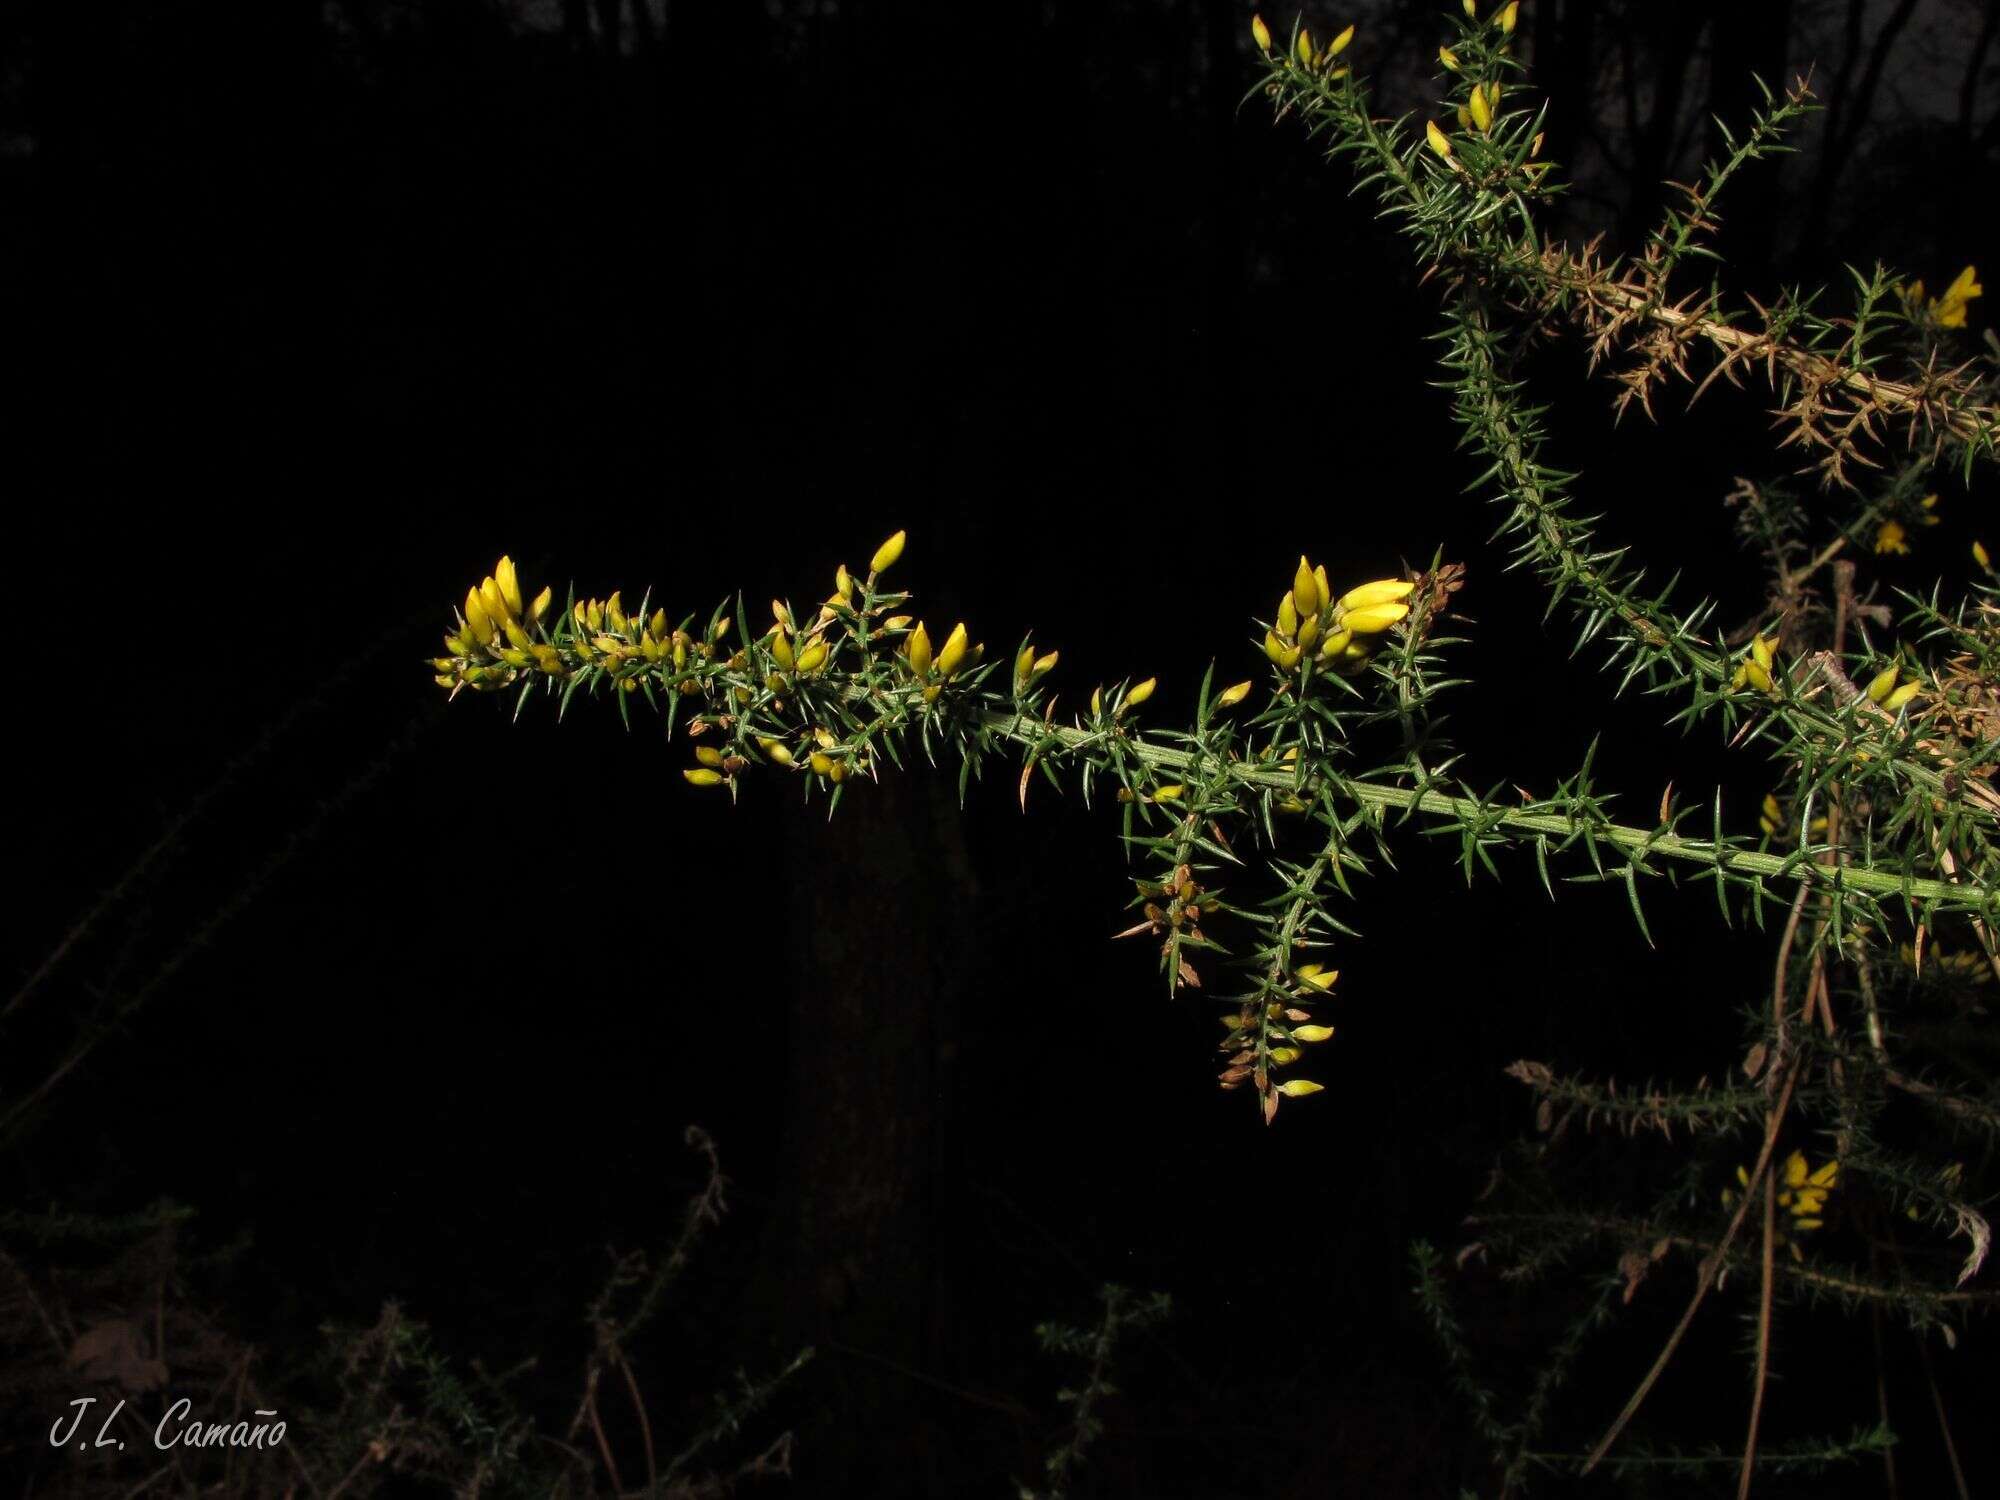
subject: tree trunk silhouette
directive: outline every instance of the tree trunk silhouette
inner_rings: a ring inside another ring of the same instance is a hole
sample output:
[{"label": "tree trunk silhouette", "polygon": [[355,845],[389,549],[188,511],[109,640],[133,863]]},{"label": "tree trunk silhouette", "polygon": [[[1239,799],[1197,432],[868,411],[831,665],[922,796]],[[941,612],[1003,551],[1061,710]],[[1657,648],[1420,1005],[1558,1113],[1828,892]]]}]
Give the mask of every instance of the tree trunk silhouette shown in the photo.
[{"label": "tree trunk silhouette", "polygon": [[935,1363],[942,1286],[932,1246],[958,1006],[972,957],[976,889],[959,827],[955,788],[945,777],[885,768],[881,784],[853,784],[830,822],[820,801],[787,823],[782,877],[792,932],[789,955],[771,955],[770,976],[789,991],[788,1066],[781,1102],[786,1117],[777,1196],[755,1315],[788,1344],[814,1343],[837,1372],[822,1388],[833,1393],[801,1436],[800,1460],[818,1493],[924,1494],[923,1454],[935,1446],[909,1415],[920,1393],[905,1373]]}]

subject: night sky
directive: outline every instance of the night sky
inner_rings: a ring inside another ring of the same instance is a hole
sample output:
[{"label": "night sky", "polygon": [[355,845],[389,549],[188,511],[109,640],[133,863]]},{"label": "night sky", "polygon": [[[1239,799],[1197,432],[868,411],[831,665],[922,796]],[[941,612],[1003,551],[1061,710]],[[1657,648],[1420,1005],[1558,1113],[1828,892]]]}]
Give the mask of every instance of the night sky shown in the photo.
[{"label": "night sky", "polygon": [[[180,1286],[280,1370],[395,1299],[455,1358],[498,1371],[537,1356],[516,1394],[558,1430],[570,1419],[610,1252],[664,1247],[702,1175],[682,1131],[697,1123],[718,1143],[731,1207],[632,1354],[660,1433],[690,1433],[732,1374],[818,1351],[750,1434],[794,1430],[797,1495],[999,1495],[1037,1477],[1076,1369],[1037,1345],[1037,1323],[1090,1324],[1102,1283],[1170,1294],[1175,1312],[1127,1346],[1078,1495],[1451,1495],[1489,1480],[1410,1287],[1413,1238],[1453,1251],[1503,1148],[1534,1137],[1532,1098],[1501,1071],[1520,1057],[1630,1080],[1720,1075],[1769,980],[1770,936],[1721,927],[1706,887],[1649,892],[1649,946],[1618,884],[1542,887],[1525,855],[1467,885],[1455,841],[1407,829],[1355,897],[1323,1093],[1261,1126],[1251,1098],[1214,1088],[1215,1003],[1167,996],[1151,949],[1113,941],[1132,888],[1115,809],[1037,785],[1023,817],[1003,759],[957,805],[955,766],[852,789],[832,823],[776,777],[752,778],[738,807],[683,783],[688,747],[606,702],[444,701],[426,664],[464,591],[509,553],[528,582],[706,613],[724,598],[816,600],[898,527],[918,612],[1009,651],[1025,632],[1057,648],[1070,707],[1100,681],[1158,674],[1151,724],[1184,723],[1211,660],[1222,683],[1263,672],[1256,631],[1303,549],[1343,586],[1442,558],[1467,565],[1448,725],[1471,785],[1546,793],[1583,761],[1644,821],[1669,783],[1750,823],[1773,769],[1614,685],[1503,549],[1430,363],[1437,302],[1347,176],[1253,96],[1247,9],[1217,4],[674,6],[650,39],[565,36],[559,6],[220,3],[191,8],[42,0],[0,23],[0,297],[5,297],[11,707],[9,994],[58,958],[0,1023],[0,1108],[38,1086],[83,1036],[102,1036],[0,1152],[7,1204],[118,1215],[166,1198],[193,1208]],[[1764,288],[1888,257],[1939,284],[1990,249],[1999,84],[1958,105],[1980,7],[1916,4],[1824,204],[1809,152],[1759,183],[1744,284]],[[1721,501],[1737,475],[1783,476],[1758,390],[1614,424],[1610,383],[1560,344],[1535,369],[1586,507],[1665,575],[1686,567],[1747,620],[1759,585]],[[1795,1313],[1765,1418],[1774,1441],[1875,1419],[1866,1325]],[[1651,1442],[1740,1443],[1748,1289],[1718,1295],[1645,1418]],[[1626,5],[1600,6],[1592,87],[1560,96],[1590,167],[1570,228],[1615,229],[1641,188],[1615,73]],[[1495,1378],[1529,1367],[1605,1256],[1524,1291],[1474,1263],[1455,1289]],[[1591,1442],[1679,1315],[1687,1266],[1649,1285],[1571,1385],[1557,1442]],[[1442,29],[1422,7],[1366,18],[1355,56],[1408,108]],[[1907,1494],[1947,1493],[1913,1342],[1891,1355]],[[44,1405],[9,1398],[0,1467],[55,1495]],[[1898,562],[1912,588],[1964,553],[1991,478],[1946,492],[1934,553]],[[1597,1184],[1653,1180],[1676,1160],[1653,1145],[1593,1139],[1574,1148]],[[1839,75],[1842,7],[1795,5],[1789,65]],[[1977,1322],[1936,1372],[1962,1414],[1995,1373]],[[859,982],[882,986],[883,1035],[846,1034]],[[1988,1433],[1959,1433],[1974,1492],[1996,1472]],[[1630,18],[1640,69],[1671,48],[1658,16]],[[1797,1493],[1883,1493],[1872,1466]],[[629,1483],[639,1451],[624,1407],[614,1441]]]}]

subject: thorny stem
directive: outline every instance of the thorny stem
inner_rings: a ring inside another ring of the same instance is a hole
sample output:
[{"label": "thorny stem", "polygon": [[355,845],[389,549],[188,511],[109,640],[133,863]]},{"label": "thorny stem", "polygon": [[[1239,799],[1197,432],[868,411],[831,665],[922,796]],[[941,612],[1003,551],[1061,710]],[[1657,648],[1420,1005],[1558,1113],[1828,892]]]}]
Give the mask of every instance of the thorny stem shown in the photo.
[{"label": "thorny stem", "polygon": [[[1631,855],[1653,855],[1718,868],[1726,874],[1823,884],[1883,897],[1904,897],[1913,902],[1960,901],[1978,894],[1983,908],[2000,916],[2000,892],[1986,893],[1962,885],[1859,866],[1843,866],[1831,871],[1810,858],[1821,851],[1816,845],[1785,855],[1742,849],[1676,834],[1663,827],[1650,829],[1595,822],[1558,813],[1506,807],[1430,790],[1332,777],[1330,784],[1337,795],[1378,815],[1422,813],[1521,839],[1589,837]],[[984,710],[981,725],[1005,739],[1028,746],[1045,746],[1053,739],[1069,750],[1101,742],[1100,733],[1046,723],[1018,713]],[[1295,771],[1233,762],[1228,772],[1246,785],[1290,792],[1296,788]],[[1178,772],[1195,763],[1195,754],[1134,739],[1125,748],[1139,762]]]}]

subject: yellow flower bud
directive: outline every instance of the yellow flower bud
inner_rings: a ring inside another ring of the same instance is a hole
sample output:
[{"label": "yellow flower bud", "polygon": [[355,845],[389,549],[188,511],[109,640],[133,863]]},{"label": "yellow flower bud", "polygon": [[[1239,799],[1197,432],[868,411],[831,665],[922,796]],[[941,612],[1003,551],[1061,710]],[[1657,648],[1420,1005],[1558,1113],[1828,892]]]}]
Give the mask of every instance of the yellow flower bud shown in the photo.
[{"label": "yellow flower bud", "polygon": [[1319,594],[1317,580],[1306,558],[1302,555],[1299,560],[1290,597],[1297,615],[1302,618],[1316,615],[1325,601]]},{"label": "yellow flower bud", "polygon": [[829,654],[829,648],[824,640],[815,640],[798,654],[796,665],[799,673],[808,674],[818,671],[825,663]]},{"label": "yellow flower bud", "polygon": [[1347,613],[1342,620],[1344,627],[1356,635],[1370,635],[1386,631],[1409,614],[1408,606],[1401,603],[1384,603],[1353,610]]},{"label": "yellow flower bud", "polygon": [[814,772],[821,775],[829,775],[835,762],[822,751],[814,750],[809,754],[809,765]]},{"label": "yellow flower bud", "polygon": [[1463,8],[1465,14],[1468,19],[1476,19],[1476,15],[1475,0],[1462,0]]},{"label": "yellow flower bud", "polygon": [[1498,15],[1498,22],[1504,35],[1512,35],[1518,22],[1519,0],[1511,0]]},{"label": "yellow flower bud", "polygon": [[1971,545],[1972,556],[1981,568],[1988,571],[1992,569],[1990,557],[1987,550],[1980,541],[1975,539]]},{"label": "yellow flower bud", "polygon": [[1279,635],[1289,640],[1296,635],[1298,624],[1298,613],[1291,593],[1287,592],[1281,598],[1276,617],[1276,627]]},{"label": "yellow flower bud", "polygon": [[1128,708],[1135,707],[1142,704],[1152,696],[1157,686],[1157,678],[1148,678],[1134,686],[1127,695],[1123,705]]},{"label": "yellow flower bud", "polygon": [[537,644],[531,648],[531,653],[540,669],[547,674],[553,676],[561,675],[565,670],[561,655],[552,647],[545,644]]},{"label": "yellow flower bud", "polygon": [[518,618],[523,611],[522,597],[515,567],[510,557],[503,556],[496,566],[494,576],[501,595],[511,616]]},{"label": "yellow flower bud", "polygon": [[1335,1028],[1317,1024],[1307,1024],[1293,1027],[1290,1033],[1295,1040],[1310,1043],[1319,1043],[1331,1039],[1335,1033]]},{"label": "yellow flower bud", "polygon": [[711,787],[719,784],[725,779],[718,770],[702,767],[684,769],[683,774],[688,783],[701,787]]},{"label": "yellow flower bud", "polygon": [[1354,37],[1356,29],[1355,25],[1350,24],[1331,41],[1326,54],[1329,59],[1338,56],[1347,49]]},{"label": "yellow flower bud", "polygon": [[1035,654],[1032,644],[1023,647],[1016,659],[1014,676],[1017,686],[1025,686],[1030,680],[1033,669]]},{"label": "yellow flower bud", "polygon": [[789,748],[775,739],[760,737],[759,743],[769,760],[778,765],[789,768],[794,765],[795,759]]},{"label": "yellow flower bud", "polygon": [[493,577],[487,577],[480,585],[479,594],[486,613],[497,628],[512,616],[497,582]]},{"label": "yellow flower bud", "polygon": [[774,631],[772,639],[772,655],[782,669],[788,671],[792,670],[795,664],[795,656],[789,637],[782,627]]},{"label": "yellow flower bud", "polygon": [[908,640],[906,647],[907,659],[912,670],[919,678],[928,675],[932,660],[932,644],[923,623],[919,622]]},{"label": "yellow flower bud", "polygon": [[504,629],[511,645],[519,651],[527,651],[532,644],[531,639],[523,628],[514,619],[509,619],[504,622]]},{"label": "yellow flower bud", "polygon": [[940,674],[948,678],[954,675],[963,665],[968,647],[968,639],[965,625],[961,621],[951,631],[937,658],[936,664]]},{"label": "yellow flower bud", "polygon": [[552,603],[552,589],[546,585],[535,597],[528,607],[527,618],[530,624],[538,623]]},{"label": "yellow flower bud", "polygon": [[1218,696],[1217,702],[1220,707],[1232,707],[1242,702],[1248,695],[1252,687],[1251,680],[1245,680],[1223,690]]},{"label": "yellow flower bud", "polygon": [[604,620],[609,630],[620,635],[627,633],[631,624],[622,607],[622,591],[615,591],[604,603]]},{"label": "yellow flower bud", "polygon": [[881,544],[871,558],[870,567],[871,576],[885,571],[895,563],[903,553],[907,532],[900,530]]},{"label": "yellow flower bud", "polygon": [[1750,646],[1751,655],[1756,664],[1768,672],[1773,665],[1775,642],[1759,634],[1753,639]]},{"label": "yellow flower bud", "polygon": [[1309,31],[1301,26],[1297,36],[1295,48],[1296,56],[1299,63],[1306,66],[1311,66],[1314,60],[1314,53]]},{"label": "yellow flower bud", "polygon": [[1866,696],[1873,702],[1880,705],[1894,689],[1900,674],[1899,665],[1892,664],[1871,679],[1866,689]]},{"label": "yellow flower bud", "polygon": [[1492,121],[1492,112],[1488,105],[1483,87],[1475,86],[1469,95],[1467,107],[1471,123],[1483,134],[1489,131]]},{"label": "yellow flower bud", "polygon": [[1185,787],[1180,784],[1170,784],[1156,789],[1151,795],[1151,800],[1156,803],[1172,802],[1180,800],[1184,796]]},{"label": "yellow flower bud", "polygon": [[1317,658],[1323,662],[1330,661],[1347,650],[1354,638],[1351,630],[1343,628],[1329,634],[1322,643]]},{"label": "yellow flower bud", "polygon": [[714,768],[720,768],[723,762],[723,757],[721,751],[709,746],[701,746],[696,748],[695,752],[697,760],[700,764]]},{"label": "yellow flower bud", "polygon": [[1264,646],[1267,657],[1283,670],[1289,671],[1296,666],[1302,653],[1298,647],[1285,645],[1274,632],[1267,630]]},{"label": "yellow flower bud", "polygon": [[1270,1048],[1268,1055],[1271,1065],[1279,1067],[1286,1066],[1297,1061],[1302,1054],[1301,1049],[1287,1046]]},{"label": "yellow flower bud", "polygon": [[1921,680],[1915,680],[1904,685],[1888,695],[1883,704],[1884,708],[1891,712],[1899,711],[1915,698],[1923,687]]},{"label": "yellow flower bud", "polygon": [[1297,632],[1296,643],[1302,651],[1310,649],[1319,637],[1319,618],[1316,613],[1303,619]]},{"label": "yellow flower bud", "polygon": [[1100,685],[1098,688],[1094,689],[1090,701],[1090,711],[1093,718],[1101,716],[1102,710],[1102,689]]},{"label": "yellow flower bud", "polygon": [[1295,977],[1311,987],[1324,991],[1330,989],[1339,977],[1339,970],[1326,970],[1317,964],[1306,964],[1294,969]]},{"label": "yellow flower bud", "polygon": [[1754,660],[1744,662],[1741,671],[1742,675],[1747,682],[1761,692],[1770,693],[1773,688],[1773,680],[1769,671]]},{"label": "yellow flower bud", "polygon": [[1052,651],[1036,659],[1033,669],[1033,677],[1038,679],[1054,669],[1059,660],[1059,651]]},{"label": "yellow flower bud", "polygon": [[494,625],[486,610],[479,590],[475,588],[468,591],[464,611],[466,626],[474,641],[482,645],[490,642],[496,633]]},{"label": "yellow flower bud", "polygon": [[1272,50],[1273,40],[1268,27],[1260,15],[1253,14],[1251,29],[1253,40],[1263,53],[1267,54]]},{"label": "yellow flower bud", "polygon": [[[1323,1090],[1324,1085],[1305,1079],[1291,1079],[1277,1086],[1277,1092],[1288,1098],[1299,1098],[1309,1096]],[[1467,0],[1468,6],[1472,0]]]},{"label": "yellow flower bud", "polygon": [[1447,46],[1440,46],[1438,55],[1440,63],[1449,71],[1459,71],[1460,63],[1456,54]]},{"label": "yellow flower bud", "polygon": [[1336,603],[1341,611],[1351,611],[1404,600],[1414,591],[1415,583],[1407,580],[1379,580],[1358,586],[1342,595]]},{"label": "yellow flower bud", "polygon": [[1452,147],[1449,139],[1444,132],[1437,124],[1435,120],[1427,120],[1426,125],[1426,138],[1430,149],[1441,159],[1449,160],[1452,155]]}]

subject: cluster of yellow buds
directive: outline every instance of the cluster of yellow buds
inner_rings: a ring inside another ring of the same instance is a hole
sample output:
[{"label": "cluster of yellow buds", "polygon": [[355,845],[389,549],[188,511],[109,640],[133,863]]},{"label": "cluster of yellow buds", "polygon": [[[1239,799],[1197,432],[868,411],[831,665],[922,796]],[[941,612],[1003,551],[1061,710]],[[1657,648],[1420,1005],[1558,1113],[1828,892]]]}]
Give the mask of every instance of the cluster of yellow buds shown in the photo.
[{"label": "cluster of yellow buds", "polygon": [[1738,665],[1730,683],[1732,691],[1739,691],[1748,686],[1775,697],[1777,693],[1774,676],[1776,640],[1760,634],[1753,639],[1743,660]]},{"label": "cluster of yellow buds", "polygon": [[[1309,30],[1302,25],[1298,30],[1292,47],[1292,56],[1300,67],[1310,72],[1318,72],[1333,78],[1345,77],[1349,69],[1335,66],[1335,60],[1353,43],[1356,27],[1352,23],[1333,38],[1323,49],[1316,48]],[[1260,15],[1253,14],[1251,26],[1252,39],[1264,55],[1268,57],[1273,53],[1274,41],[1269,28]]]},{"label": "cluster of yellow buds", "polygon": [[953,628],[941,648],[934,649],[925,625],[920,619],[908,636],[901,655],[911,674],[924,685],[922,695],[926,703],[935,701],[945,684],[965,670],[976,668],[984,660],[984,643],[970,644],[966,626],[962,621]]},{"label": "cluster of yellow buds", "polygon": [[[1336,1028],[1315,1022],[1308,1006],[1326,997],[1339,974],[1317,963],[1304,963],[1291,968],[1295,999],[1244,1000],[1235,1014],[1223,1020],[1229,1034],[1218,1049],[1230,1055],[1217,1080],[1223,1091],[1235,1090],[1248,1079],[1263,1098],[1266,1121],[1276,1112],[1278,1097],[1303,1098],[1322,1091],[1325,1085],[1302,1077],[1277,1082],[1271,1074],[1301,1060],[1304,1047],[1332,1040]],[[1265,1040],[1259,1057],[1260,1038]]]},{"label": "cluster of yellow buds", "polygon": [[[1814,1169],[1802,1152],[1794,1151],[1788,1156],[1779,1172],[1776,1203],[1783,1216],[1776,1239],[1786,1245],[1795,1260],[1802,1260],[1803,1256],[1796,1242],[1789,1235],[1817,1230],[1823,1226],[1826,1199],[1837,1183],[1839,1163],[1832,1159]],[[1721,1197],[1725,1207],[1733,1206],[1739,1197],[1737,1189],[1725,1189]],[[1739,1165],[1736,1174],[1739,1186],[1746,1191],[1750,1185],[1747,1169]]]},{"label": "cluster of yellow buds", "polygon": [[1460,129],[1474,128],[1481,134],[1488,133],[1497,114],[1501,95],[1501,86],[1497,79],[1474,85],[1468,97],[1468,105],[1460,107]]},{"label": "cluster of yellow buds", "polygon": [[1023,646],[1015,661],[1014,690],[1017,695],[1027,692],[1059,664],[1059,651],[1052,651],[1038,656],[1031,642]]},{"label": "cluster of yellow buds", "polygon": [[1408,580],[1380,580],[1363,584],[1334,599],[1331,594],[1324,565],[1314,566],[1302,555],[1291,587],[1280,599],[1275,620],[1265,633],[1265,655],[1283,672],[1294,672],[1307,660],[1343,674],[1352,674],[1365,665],[1381,635],[1409,615],[1405,601],[1416,585]]},{"label": "cluster of yellow buds", "polygon": [[552,591],[546,587],[531,601],[525,602],[512,558],[502,557],[491,574],[469,591],[454,628],[443,637],[448,655],[434,660],[438,684],[447,687],[469,686],[482,691],[510,685],[522,669],[538,668],[551,675],[562,675],[562,660],[539,627],[552,601]]},{"label": "cluster of yellow buds", "polygon": [[[774,599],[770,602],[775,624],[765,642],[777,669],[767,676],[767,685],[775,693],[782,692],[796,679],[809,678],[823,671],[830,659],[833,647],[827,635],[827,627],[838,617],[835,601],[844,597],[837,592],[822,608],[818,619],[808,631],[798,631],[789,606],[783,601]],[[837,588],[840,581],[846,579],[851,594],[851,578],[847,580],[844,565],[837,576]]]},{"label": "cluster of yellow buds", "polygon": [[[1512,36],[1518,23],[1519,0],[1509,0],[1491,19],[1491,23],[1499,26],[1504,36]],[[1462,0],[1462,8],[1468,20],[1477,21],[1477,7],[1476,0]]]},{"label": "cluster of yellow buds", "polygon": [[636,691],[640,671],[670,663],[676,672],[685,671],[691,653],[702,650],[686,632],[671,626],[663,609],[655,609],[650,616],[626,613],[620,592],[614,592],[607,600],[589,599],[573,604],[569,613],[572,648],[581,662],[607,671],[623,691]]},{"label": "cluster of yellow buds", "polygon": [[1865,690],[1868,699],[1891,713],[1899,712],[1923,690],[1922,676],[1914,676],[1899,685],[1902,668],[1900,663],[1893,662],[1870,680]]},{"label": "cluster of yellow buds", "polygon": [[[809,743],[796,752],[777,736],[757,735],[757,747],[772,765],[813,775],[836,786],[844,782],[855,770],[867,770],[866,762],[825,727],[815,727],[809,731]],[[695,751],[697,765],[683,770],[684,777],[694,786],[711,787],[730,782],[750,763],[744,756],[699,745]],[[704,734],[710,725],[699,720],[689,729],[692,735]]]},{"label": "cluster of yellow buds", "polygon": [[1983,286],[1978,282],[1976,266],[1967,264],[1940,297],[1926,301],[1924,283],[1919,279],[1910,283],[1904,293],[1906,303],[1913,315],[1922,314],[1943,328],[1961,328],[1967,325],[1968,302],[1983,295]]}]

